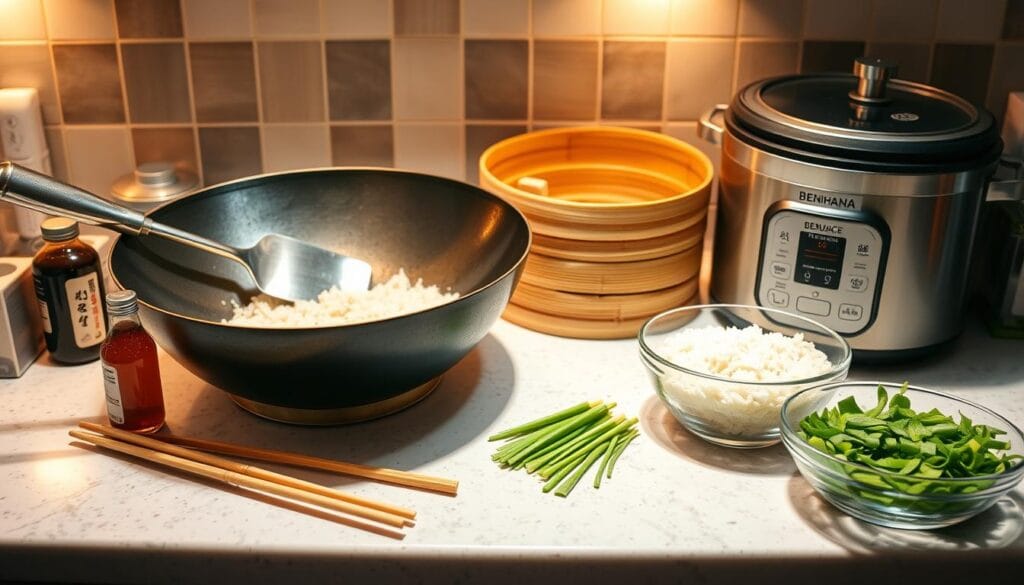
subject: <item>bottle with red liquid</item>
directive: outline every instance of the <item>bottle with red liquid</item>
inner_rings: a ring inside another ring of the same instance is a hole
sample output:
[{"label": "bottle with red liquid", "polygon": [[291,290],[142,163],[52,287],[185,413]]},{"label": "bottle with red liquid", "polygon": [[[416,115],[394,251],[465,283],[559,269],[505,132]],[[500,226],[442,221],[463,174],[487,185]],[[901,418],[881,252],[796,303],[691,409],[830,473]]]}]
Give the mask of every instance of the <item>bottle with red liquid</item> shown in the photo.
[{"label": "bottle with red liquid", "polygon": [[111,324],[100,352],[109,421],[113,427],[134,432],[153,433],[164,425],[165,413],[156,344],[142,326],[138,315],[137,294],[130,289],[107,294],[106,298],[108,315]]}]

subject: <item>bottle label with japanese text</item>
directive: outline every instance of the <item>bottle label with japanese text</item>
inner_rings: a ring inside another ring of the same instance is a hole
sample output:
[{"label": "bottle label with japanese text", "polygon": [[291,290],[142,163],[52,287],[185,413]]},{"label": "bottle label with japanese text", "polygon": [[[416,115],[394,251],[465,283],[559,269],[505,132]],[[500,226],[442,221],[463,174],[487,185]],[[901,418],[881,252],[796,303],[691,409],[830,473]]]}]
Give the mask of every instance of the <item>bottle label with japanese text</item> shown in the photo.
[{"label": "bottle label with japanese text", "polygon": [[102,369],[108,416],[111,422],[118,424],[124,424],[124,413],[117,370],[104,362]]},{"label": "bottle label with japanese text", "polygon": [[94,272],[75,278],[66,281],[65,287],[76,345],[80,348],[89,348],[105,340],[106,326],[102,310],[98,274]]}]

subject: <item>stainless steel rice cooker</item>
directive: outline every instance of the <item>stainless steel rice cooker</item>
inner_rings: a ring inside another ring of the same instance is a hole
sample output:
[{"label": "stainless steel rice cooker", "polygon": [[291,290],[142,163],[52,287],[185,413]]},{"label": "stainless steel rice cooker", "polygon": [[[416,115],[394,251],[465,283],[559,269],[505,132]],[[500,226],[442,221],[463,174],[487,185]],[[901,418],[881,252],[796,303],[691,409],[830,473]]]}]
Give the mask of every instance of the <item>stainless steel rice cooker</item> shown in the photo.
[{"label": "stainless steel rice cooker", "polygon": [[715,301],[781,308],[817,320],[847,337],[859,361],[910,358],[956,337],[962,329],[972,245],[982,201],[1000,158],[1002,143],[992,114],[955,95],[927,85],[890,78],[896,69],[882,60],[862,58],[854,63],[854,75],[836,73],[777,77],[752,83],[738,92],[729,106],[719,105],[701,118],[702,136],[722,143],[713,267],[710,294]]}]

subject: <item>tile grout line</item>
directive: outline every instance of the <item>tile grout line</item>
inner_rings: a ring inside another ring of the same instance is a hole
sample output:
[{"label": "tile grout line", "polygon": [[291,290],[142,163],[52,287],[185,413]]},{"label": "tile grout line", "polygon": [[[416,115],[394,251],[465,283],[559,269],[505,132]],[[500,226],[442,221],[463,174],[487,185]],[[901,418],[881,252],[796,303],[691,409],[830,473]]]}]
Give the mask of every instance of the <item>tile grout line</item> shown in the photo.
[{"label": "tile grout line", "polygon": [[[66,178],[70,184],[72,181],[72,158],[69,154],[68,143],[66,135],[65,121],[62,98],[60,94],[60,88],[53,43],[49,36],[49,20],[46,15],[46,9],[44,3],[41,8],[43,12],[44,23],[46,24],[47,39],[44,41],[49,62],[50,68],[50,76],[54,91],[57,109],[57,114],[59,118],[59,135],[62,149],[64,155]],[[56,176],[56,169],[54,163],[54,158],[51,152],[50,158],[51,162],[51,170]]]},{"label": "tile grout line", "polygon": [[183,50],[186,68],[186,82],[189,95],[189,109],[191,121],[188,126],[191,130],[193,146],[195,153],[195,171],[199,185],[205,185],[205,179],[203,171],[201,143],[199,139],[198,118],[196,109],[194,81],[193,82],[188,26],[187,9],[185,0],[181,0],[180,5],[183,31]]},{"label": "tile grout line", "polygon": [[260,172],[264,171],[264,153],[266,150],[264,142],[264,133],[262,130],[262,125],[265,121],[265,116],[262,91],[262,86],[260,62],[259,44],[256,33],[256,8],[255,4],[256,0],[248,0],[251,35],[250,46],[252,47],[253,63],[253,71],[255,79],[255,85],[257,112],[257,131],[259,150]]},{"label": "tile grout line", "polygon": [[462,180],[467,178],[466,160],[466,132],[465,128],[466,118],[466,43],[464,19],[466,0],[458,0],[458,6],[459,16],[457,20],[459,24],[459,60],[460,66],[459,71],[460,81],[459,86],[460,98],[459,102],[461,110],[459,118],[457,148],[461,151],[456,153],[461,171],[460,175]]},{"label": "tile grout line", "polygon": [[319,38],[321,65],[322,91],[322,100],[324,116],[324,130],[327,134],[326,150],[327,155],[327,165],[333,166],[333,148],[330,133],[331,110],[330,105],[330,88],[329,90],[330,79],[328,67],[327,44],[324,27],[325,27],[325,15],[324,0],[318,0],[318,26],[321,38]]}]

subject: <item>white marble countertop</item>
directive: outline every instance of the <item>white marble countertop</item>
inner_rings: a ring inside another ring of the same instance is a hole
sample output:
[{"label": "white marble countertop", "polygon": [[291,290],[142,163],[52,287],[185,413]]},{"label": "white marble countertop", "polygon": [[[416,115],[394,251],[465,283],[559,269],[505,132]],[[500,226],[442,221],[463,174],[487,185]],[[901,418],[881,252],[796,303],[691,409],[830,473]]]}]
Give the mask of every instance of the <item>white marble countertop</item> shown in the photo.
[{"label": "white marble countertop", "polygon": [[[782,445],[749,452],[710,446],[681,429],[655,397],[632,341],[588,341],[545,336],[500,320],[476,349],[449,372],[433,395],[408,410],[376,421],[345,427],[309,428],[269,422],[242,411],[222,392],[203,383],[165,355],[161,355],[169,428],[173,432],[452,477],[461,482],[458,496],[449,497],[322,473],[278,467],[272,469],[418,510],[417,522],[399,541],[275,504],[271,498],[167,472],[136,460],[102,455],[74,444],[66,432],[82,419],[106,422],[99,364],[60,368],[43,355],[21,379],[0,381],[0,581],[149,582],[302,582],[306,580],[449,582],[478,578],[489,583],[521,583],[540,576],[595,583],[609,580],[715,582],[756,579],[819,582],[824,569],[830,583],[853,582],[868,570],[915,572],[938,567],[939,582],[1024,564],[1024,489],[1019,488],[983,515],[948,530],[921,532],[885,529],[853,520],[818,498],[800,476]],[[596,491],[583,481],[567,499],[541,493],[539,481],[524,473],[501,470],[490,461],[490,433],[579,402],[599,398],[618,402],[617,412],[641,417],[641,435],[617,464],[615,476]],[[854,366],[850,379],[904,380],[958,394],[987,405],[1024,427],[1024,341],[994,340],[974,321],[950,351],[914,365],[871,369]]]}]

